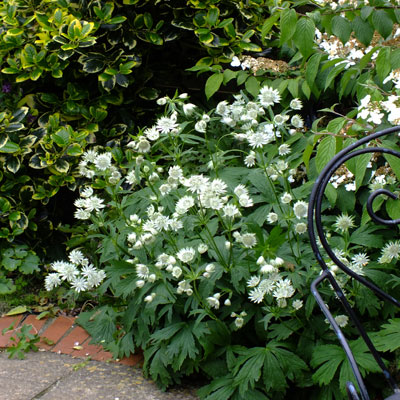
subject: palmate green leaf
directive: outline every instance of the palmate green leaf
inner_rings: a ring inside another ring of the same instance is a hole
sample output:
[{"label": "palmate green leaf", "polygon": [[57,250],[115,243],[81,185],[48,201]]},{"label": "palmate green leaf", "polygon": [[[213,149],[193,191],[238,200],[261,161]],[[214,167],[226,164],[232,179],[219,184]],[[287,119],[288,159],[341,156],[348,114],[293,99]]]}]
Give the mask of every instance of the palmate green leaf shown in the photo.
[{"label": "palmate green leaf", "polygon": [[311,361],[311,366],[314,368],[319,367],[313,375],[313,380],[320,385],[325,385],[331,382],[340,364],[345,360],[345,356],[344,352],[340,346],[334,345],[321,345],[315,347],[313,353]]},{"label": "palmate green leaf", "polygon": [[151,378],[158,382],[158,384],[162,389],[166,389],[168,385],[172,383],[172,378],[170,372],[166,367],[170,362],[169,358],[166,354],[166,344],[162,344],[159,346],[153,346],[148,349],[144,352],[144,357],[145,361],[143,367],[144,371],[146,375],[150,374]]},{"label": "palmate green leaf", "polygon": [[387,324],[382,325],[381,329],[377,334],[373,336],[373,342],[379,351],[388,351],[392,352],[399,348],[400,348],[400,318],[395,318],[389,320]]}]

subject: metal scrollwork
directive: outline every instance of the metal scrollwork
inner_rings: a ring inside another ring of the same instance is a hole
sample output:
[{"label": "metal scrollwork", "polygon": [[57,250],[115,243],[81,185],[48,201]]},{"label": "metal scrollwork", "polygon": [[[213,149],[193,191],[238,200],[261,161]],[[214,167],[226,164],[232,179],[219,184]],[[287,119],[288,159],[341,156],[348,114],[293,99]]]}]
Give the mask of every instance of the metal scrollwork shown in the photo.
[{"label": "metal scrollwork", "polygon": [[[400,152],[388,148],[378,147],[370,147],[358,148],[376,139],[394,133],[400,133],[400,127],[398,126],[369,135],[340,151],[325,167],[317,179],[310,197],[308,215],[308,229],[312,248],[316,258],[322,269],[321,275],[312,282],[311,289],[313,295],[337,336],[348,358],[356,380],[362,400],[370,400],[369,396],[358,366],[347,341],[337,323],[324,302],[318,290],[320,283],[326,280],[331,284],[338,298],[374,357],[381,369],[390,386],[396,394],[396,399],[400,391],[395,381],[390,374],[378,352],[374,346],[344,294],[325,262],[318,247],[316,233],[323,248],[332,261],[345,273],[373,291],[376,295],[400,308],[400,302],[385,292],[373,283],[356,273],[341,262],[330,247],[323,229],[321,218],[322,201],[326,187],[336,170],[344,163],[350,159],[366,153],[384,153],[400,158]],[[389,220],[379,217],[373,210],[373,202],[379,195],[385,195],[397,200],[397,195],[385,189],[378,189],[371,193],[367,201],[367,210],[373,221],[382,224],[392,226],[400,224],[400,219]],[[360,400],[353,383],[348,382],[346,389],[350,400]]]}]

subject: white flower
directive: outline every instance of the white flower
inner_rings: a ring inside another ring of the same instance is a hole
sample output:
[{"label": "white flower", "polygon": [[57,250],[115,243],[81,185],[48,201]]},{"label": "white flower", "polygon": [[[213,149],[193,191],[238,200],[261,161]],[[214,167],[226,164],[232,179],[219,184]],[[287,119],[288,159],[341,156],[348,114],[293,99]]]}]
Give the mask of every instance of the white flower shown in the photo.
[{"label": "white flower", "polygon": [[296,128],[302,128],[304,125],[304,123],[300,115],[296,114],[291,119],[291,124]]},{"label": "white flower", "polygon": [[183,105],[183,111],[186,116],[191,116],[194,112],[196,108],[196,106],[195,105],[191,103],[188,103]]},{"label": "white flower", "polygon": [[157,121],[156,125],[156,129],[160,131],[160,133],[165,134],[169,134],[167,133],[173,132],[177,129],[178,125],[175,118],[171,116],[170,118],[168,117],[162,117]]},{"label": "white flower", "polygon": [[138,280],[136,283],[136,287],[141,288],[145,285],[145,281],[143,280]]},{"label": "white flower", "polygon": [[239,196],[239,204],[243,207],[252,207],[254,205],[253,201],[249,196],[248,194],[243,194]]},{"label": "white flower", "polygon": [[215,271],[215,265],[213,264],[208,264],[205,269],[207,273],[211,273]]},{"label": "white flower", "polygon": [[71,280],[71,287],[78,293],[87,290],[88,286],[87,284],[87,280],[83,277],[76,277]]},{"label": "white flower", "polygon": [[139,278],[142,278],[147,279],[149,274],[149,269],[146,265],[142,264],[137,264],[136,267],[136,273]]},{"label": "white flower", "polygon": [[156,293],[152,292],[154,293],[152,293],[144,298],[144,301],[147,303],[151,303],[154,299],[156,297]]},{"label": "white flower", "polygon": [[235,205],[228,204],[223,207],[224,217],[233,218],[237,216],[240,216],[241,214],[239,210]]},{"label": "white flower", "polygon": [[170,166],[168,173],[169,177],[174,178],[172,179],[180,180],[183,176],[183,172],[181,167],[179,166],[172,166],[171,168]]},{"label": "white flower", "polygon": [[348,316],[344,315],[339,315],[334,318],[336,322],[339,326],[340,327],[345,327],[348,323],[349,319]]},{"label": "white flower", "polygon": [[236,327],[236,328],[240,329],[243,325],[244,323],[244,319],[241,317],[237,317],[234,322]]},{"label": "white flower", "polygon": [[84,257],[82,252],[78,250],[72,250],[69,255],[68,257],[71,263],[78,265],[80,265],[82,261],[83,261],[85,257]]},{"label": "white flower", "polygon": [[189,247],[179,250],[178,253],[176,255],[179,260],[185,263],[189,263],[190,262],[194,259],[195,255],[195,251],[193,248]]},{"label": "white flower", "polygon": [[208,184],[209,180],[209,178],[205,177],[202,175],[193,175],[189,178],[188,178],[183,181],[183,185],[188,188],[189,191],[193,193],[201,193]]},{"label": "white flower", "polygon": [[173,277],[177,279],[178,278],[180,277],[182,273],[182,269],[180,267],[177,266],[173,267],[173,268],[171,273]]},{"label": "white flower", "polygon": [[253,302],[258,304],[259,303],[263,301],[264,297],[266,292],[257,288],[255,288],[249,292],[249,299]]},{"label": "white flower", "polygon": [[280,200],[285,204],[289,204],[292,200],[292,197],[290,193],[286,192],[281,196]]},{"label": "white flower", "polygon": [[355,182],[352,182],[345,185],[346,192],[347,191],[354,191],[356,190],[356,186]]},{"label": "white flower", "polygon": [[379,258],[379,263],[389,263],[391,262],[393,258],[398,259],[400,255],[400,241],[390,241],[390,242],[386,244],[384,248],[382,250],[382,255],[380,259]]},{"label": "white flower", "polygon": [[97,156],[96,157],[94,161],[95,167],[100,170],[103,171],[104,171],[111,167],[111,162],[112,154],[108,152],[109,153],[104,153]]},{"label": "white flower", "polygon": [[247,189],[243,184],[240,184],[236,186],[234,190],[235,195],[239,197],[244,194],[248,194],[248,190]]},{"label": "white flower", "polygon": [[194,205],[194,198],[190,196],[185,196],[178,200],[178,201],[176,205],[175,210],[177,214],[181,215],[185,214],[188,210],[190,208]]},{"label": "white flower", "polygon": [[224,305],[227,306],[231,306],[231,302],[230,299],[226,299],[224,302]]},{"label": "white flower", "polygon": [[274,291],[273,292],[273,296],[277,299],[283,299],[291,297],[295,292],[290,280],[288,279],[281,280],[276,283],[276,287]]},{"label": "white flower", "polygon": [[290,146],[287,144],[283,144],[279,147],[278,151],[281,156],[290,154],[291,152]]},{"label": "white flower", "polygon": [[296,310],[298,310],[303,307],[303,301],[301,300],[294,300],[292,304],[292,307]]},{"label": "white flower", "polygon": [[136,147],[138,152],[141,153],[146,153],[150,151],[151,147],[150,143],[146,138],[142,137],[140,137]]},{"label": "white flower", "polygon": [[208,304],[211,308],[219,309],[220,304],[218,299],[214,297],[209,297],[207,298],[206,299],[206,300]]},{"label": "white flower", "polygon": [[96,196],[92,196],[89,198],[85,199],[85,207],[87,211],[91,212],[95,210],[98,211],[99,211],[106,206],[103,203],[104,200]]},{"label": "white flower", "polygon": [[279,93],[278,90],[272,88],[268,86],[265,86],[261,88],[260,93],[258,96],[259,101],[260,99],[260,103],[263,107],[267,107],[279,102],[281,98]]},{"label": "white flower", "polygon": [[157,130],[155,126],[149,128],[144,131],[144,133],[146,136],[148,140],[154,141],[158,139],[160,135],[158,130]]},{"label": "white flower", "polygon": [[259,284],[260,280],[260,277],[255,275],[254,276],[250,276],[252,277],[247,281],[247,287],[251,287],[249,288],[255,287]]},{"label": "white flower", "polygon": [[300,99],[296,98],[294,99],[290,102],[290,108],[292,108],[294,110],[298,110],[302,109],[302,103]]},{"label": "white flower", "polygon": [[270,212],[267,216],[267,220],[270,224],[274,223],[278,221],[278,215],[276,213],[272,212]]},{"label": "white flower", "polygon": [[286,115],[278,114],[274,116],[274,123],[277,125],[282,125],[289,119],[289,115]]},{"label": "white flower", "polygon": [[301,223],[297,223],[295,226],[295,230],[297,234],[304,234],[307,230],[307,224],[302,222]]},{"label": "white flower", "polygon": [[308,212],[308,203],[307,203],[303,201],[298,201],[294,204],[293,209],[294,213],[296,217],[296,218],[300,219],[306,217]]},{"label": "white flower", "polygon": [[79,275],[79,271],[74,264],[68,263],[64,263],[64,267],[63,269],[58,271],[62,280],[67,280],[68,282],[72,282],[75,278],[75,277]]},{"label": "white flower", "polygon": [[207,252],[208,248],[207,244],[203,243],[200,243],[197,250],[198,250],[199,253],[202,254],[206,252]]},{"label": "white flower", "polygon": [[[93,195],[93,189],[91,187],[87,187],[82,190],[81,195],[83,198],[87,198]],[[81,207],[79,206],[75,204],[77,207]]]},{"label": "white flower", "polygon": [[45,279],[45,287],[47,291],[49,291],[58,286],[61,284],[61,279],[59,273],[51,273],[47,275]]},{"label": "white flower", "polygon": [[271,264],[265,264],[261,266],[260,271],[261,274],[269,274],[278,272],[278,269],[276,267]]},{"label": "white flower", "polygon": [[203,120],[197,121],[194,127],[195,130],[200,133],[205,133],[206,131],[207,126],[207,122]]},{"label": "white flower", "polygon": [[232,59],[231,63],[229,64],[233,67],[240,67],[241,65],[241,63],[238,57],[236,56],[235,55]]},{"label": "white flower", "polygon": [[156,103],[161,106],[166,104],[167,102],[168,97],[167,99],[167,97],[163,97],[158,99],[157,99]]},{"label": "white flower", "polygon": [[255,164],[256,159],[254,151],[250,151],[249,155],[246,156],[244,160],[246,167],[253,167]]},{"label": "white flower", "polygon": [[367,254],[365,253],[357,253],[359,254],[355,254],[351,259],[353,264],[357,265],[358,266],[364,266],[368,264],[369,260],[369,258]]},{"label": "white flower", "polygon": [[82,157],[83,161],[88,162],[89,162],[93,163],[98,155],[98,153],[94,150],[89,150],[85,152]]},{"label": "white flower", "polygon": [[335,221],[334,227],[336,227],[336,230],[343,232],[347,232],[349,228],[351,228],[355,226],[354,223],[354,216],[349,216],[346,214],[342,214],[336,218],[336,223]]},{"label": "white flower", "polygon": [[241,236],[241,242],[246,248],[250,248],[254,247],[257,243],[256,237],[254,233],[246,233]]}]

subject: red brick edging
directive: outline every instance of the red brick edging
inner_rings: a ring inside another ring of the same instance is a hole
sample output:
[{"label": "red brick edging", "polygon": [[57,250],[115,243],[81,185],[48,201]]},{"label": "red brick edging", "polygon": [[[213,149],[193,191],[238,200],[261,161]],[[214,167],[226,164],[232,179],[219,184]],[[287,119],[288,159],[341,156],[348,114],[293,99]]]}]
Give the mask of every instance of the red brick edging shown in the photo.
[{"label": "red brick edging", "polygon": [[[37,320],[35,315],[20,315],[16,316],[4,316],[0,318],[0,348],[9,347],[16,343],[9,338],[15,337],[15,331],[20,329],[24,325],[32,325],[31,333],[38,333],[41,339],[37,344],[40,350],[44,351],[46,350],[63,354],[68,354],[74,357],[83,358],[89,357],[93,360],[102,361],[114,361],[123,364],[132,366],[136,365],[142,361],[142,355],[138,354],[132,355],[119,360],[112,360],[112,354],[106,351],[99,345],[88,344],[92,339],[85,330],[75,324],[75,317],[70,317],[60,316],[53,319],[45,319]],[[3,336],[2,330],[9,327],[14,321],[14,330],[6,332]]]}]

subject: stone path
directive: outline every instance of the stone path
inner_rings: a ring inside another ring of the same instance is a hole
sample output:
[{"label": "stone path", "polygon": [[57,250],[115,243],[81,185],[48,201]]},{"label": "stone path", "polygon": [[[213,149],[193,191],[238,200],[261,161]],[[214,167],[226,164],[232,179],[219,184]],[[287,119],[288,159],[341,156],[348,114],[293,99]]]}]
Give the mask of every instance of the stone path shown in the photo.
[{"label": "stone path", "polygon": [[[141,355],[135,355],[116,362],[111,360],[112,356],[100,347],[89,344],[90,338],[86,331],[74,324],[75,318],[60,317],[43,321],[36,320],[34,315],[27,316],[6,317],[0,318],[0,345],[3,349],[0,353],[0,400],[69,400],[73,399],[94,400],[197,400],[195,384],[188,387],[183,386],[167,392],[161,392],[153,382],[144,378],[141,371],[140,366],[142,359]],[[42,339],[38,345],[40,352],[28,352],[23,360],[8,358],[8,354],[4,348],[11,345],[10,337],[16,333],[11,331],[1,336],[1,330],[9,326],[14,320],[16,329],[20,329],[23,324],[31,324]],[[44,337],[53,341],[54,344],[49,345]]]}]

